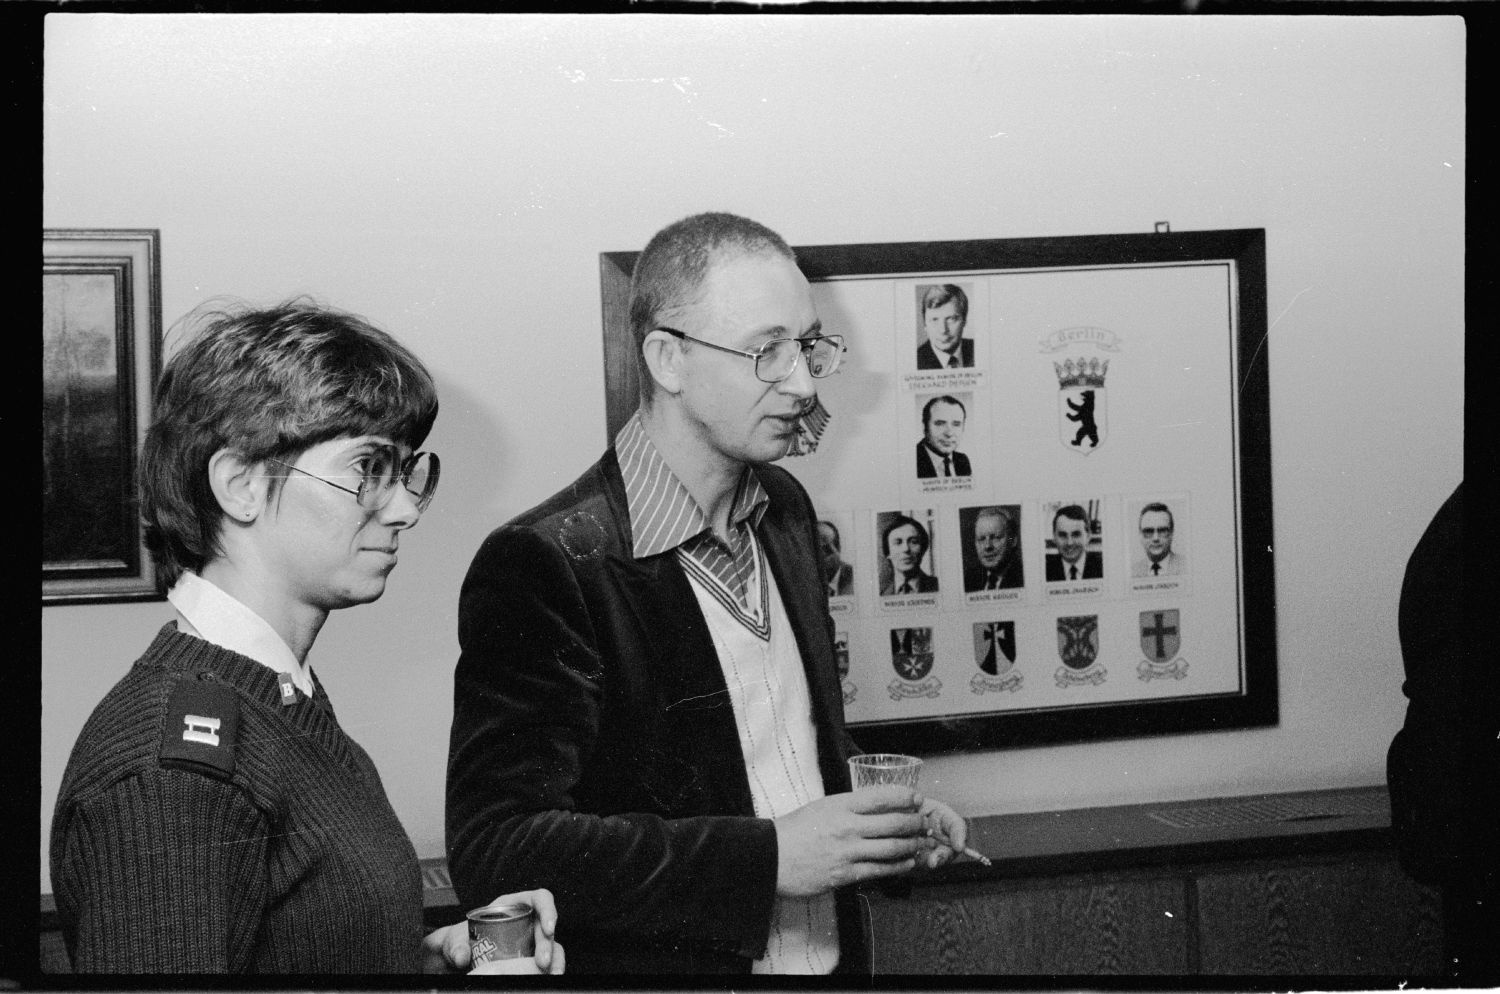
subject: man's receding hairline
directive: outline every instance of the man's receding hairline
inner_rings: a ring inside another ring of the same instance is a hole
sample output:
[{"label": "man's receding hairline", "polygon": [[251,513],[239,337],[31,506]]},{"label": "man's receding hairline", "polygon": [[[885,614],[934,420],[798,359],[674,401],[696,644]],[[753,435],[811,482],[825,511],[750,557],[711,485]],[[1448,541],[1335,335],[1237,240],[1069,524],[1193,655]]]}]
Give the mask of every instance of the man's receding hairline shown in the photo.
[{"label": "man's receding hairline", "polygon": [[977,527],[978,521],[983,518],[993,518],[1005,523],[1009,528],[1009,514],[996,507],[986,507],[980,509],[975,516],[975,526]]},{"label": "man's receding hairline", "polygon": [[690,288],[684,299],[675,300],[665,305],[661,311],[678,311],[709,306],[713,300],[709,287],[713,279],[728,265],[741,260],[762,259],[769,261],[783,260],[789,263],[800,272],[794,257],[783,253],[774,245],[768,243],[751,245],[727,242],[710,248],[700,279]]}]

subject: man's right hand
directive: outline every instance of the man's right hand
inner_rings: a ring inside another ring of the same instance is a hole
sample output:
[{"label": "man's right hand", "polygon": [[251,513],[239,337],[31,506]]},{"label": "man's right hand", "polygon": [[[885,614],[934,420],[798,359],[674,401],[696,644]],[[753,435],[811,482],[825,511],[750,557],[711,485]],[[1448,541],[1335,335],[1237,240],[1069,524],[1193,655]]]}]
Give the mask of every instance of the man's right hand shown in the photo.
[{"label": "man's right hand", "polygon": [[914,868],[917,857],[935,845],[926,835],[920,810],[922,797],[908,787],[884,786],[824,797],[774,821],[778,848],[777,895],[785,897],[811,897],[844,885],[901,874]]}]

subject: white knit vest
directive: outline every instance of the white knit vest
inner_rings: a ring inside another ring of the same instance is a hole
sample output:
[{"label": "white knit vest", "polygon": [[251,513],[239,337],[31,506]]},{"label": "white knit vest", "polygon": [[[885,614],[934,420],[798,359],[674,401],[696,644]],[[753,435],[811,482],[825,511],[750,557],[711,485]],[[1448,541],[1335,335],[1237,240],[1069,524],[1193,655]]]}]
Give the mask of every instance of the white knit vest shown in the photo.
[{"label": "white knit vest", "polygon": [[[809,692],[799,650],[773,576],[767,569],[770,640],[764,642],[733,617],[690,573],[690,584],[710,631],[730,695],[756,816],[775,819],[824,796]],[[753,972],[769,974],[819,974],[831,972],[838,962],[839,952],[834,898],[831,892],[812,898],[775,898],[767,953],[753,964]],[[757,555],[757,570],[764,569],[764,559]]]}]

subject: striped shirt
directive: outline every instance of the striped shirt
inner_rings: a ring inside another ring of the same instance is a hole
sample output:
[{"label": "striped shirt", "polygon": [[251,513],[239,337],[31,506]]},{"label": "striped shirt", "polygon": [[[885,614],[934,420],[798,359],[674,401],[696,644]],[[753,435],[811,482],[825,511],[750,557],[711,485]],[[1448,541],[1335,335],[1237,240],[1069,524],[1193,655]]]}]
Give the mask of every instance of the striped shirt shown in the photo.
[{"label": "striped shirt", "polygon": [[768,570],[755,531],[770,500],[752,469],[746,465],[736,487],[729,513],[731,543],[727,544],[715,535],[707,515],[662,457],[644,429],[638,413],[633,415],[616,436],[616,450],[624,483],[632,533],[632,555],[639,560],[674,549],[685,571],[700,583],[742,624],[763,640],[770,637],[767,590]]}]

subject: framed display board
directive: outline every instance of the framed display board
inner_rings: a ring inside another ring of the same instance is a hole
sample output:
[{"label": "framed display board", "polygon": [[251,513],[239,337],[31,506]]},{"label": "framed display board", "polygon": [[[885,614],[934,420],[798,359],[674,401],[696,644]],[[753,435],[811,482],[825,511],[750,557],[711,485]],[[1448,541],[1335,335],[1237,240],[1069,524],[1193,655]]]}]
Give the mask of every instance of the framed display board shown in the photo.
[{"label": "framed display board", "polygon": [[[846,336],[845,364],[818,391],[831,419],[813,452],[780,462],[805,485],[818,511],[849,729],[864,749],[922,753],[1272,725],[1278,720],[1263,229],[1194,232],[802,247],[795,249],[826,333]],[[637,373],[627,321],[628,283],[636,252],[601,254],[608,430],[611,440],[637,403]]]}]

